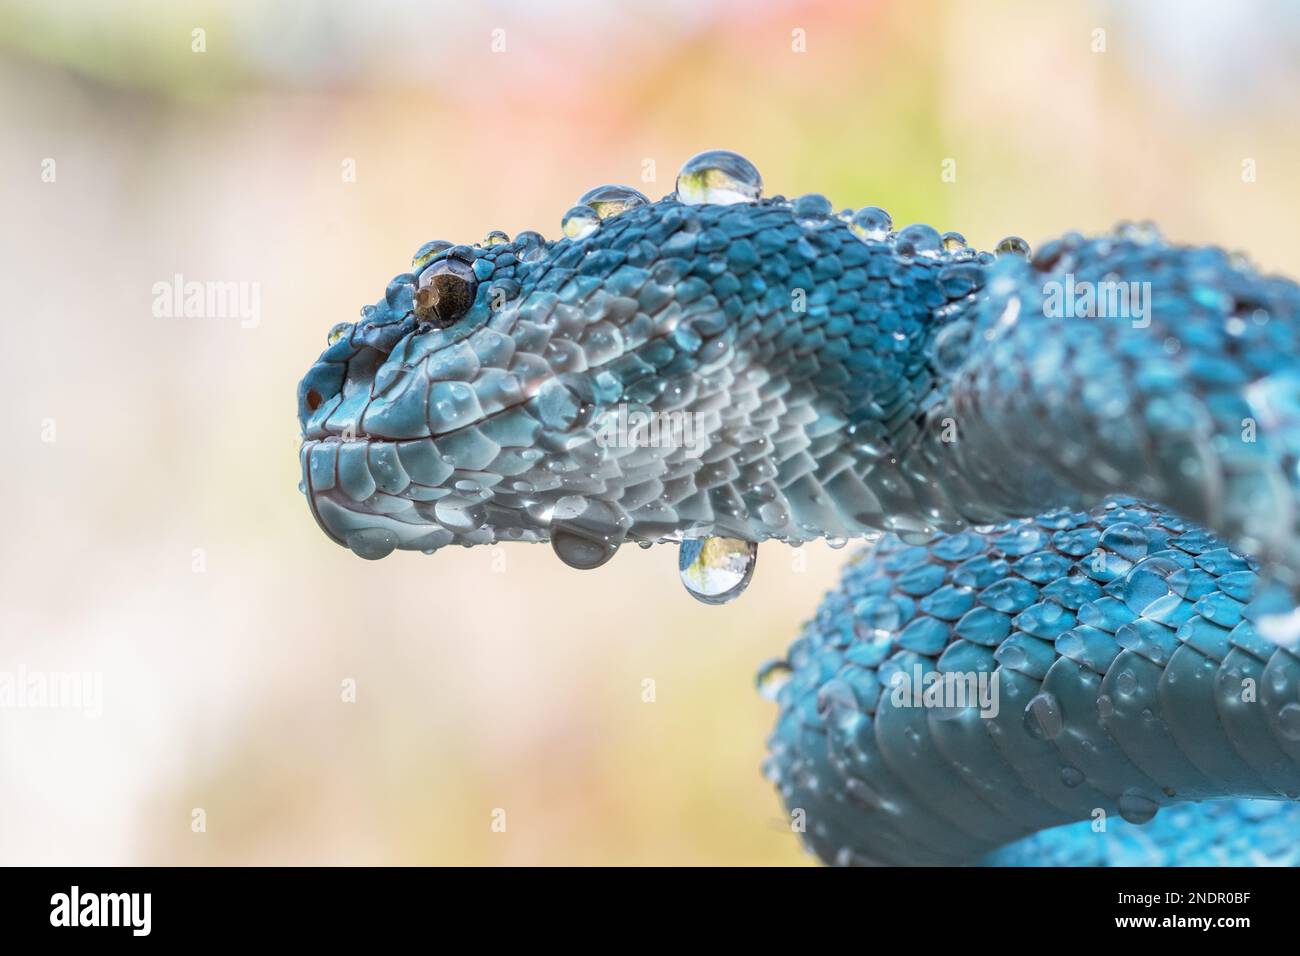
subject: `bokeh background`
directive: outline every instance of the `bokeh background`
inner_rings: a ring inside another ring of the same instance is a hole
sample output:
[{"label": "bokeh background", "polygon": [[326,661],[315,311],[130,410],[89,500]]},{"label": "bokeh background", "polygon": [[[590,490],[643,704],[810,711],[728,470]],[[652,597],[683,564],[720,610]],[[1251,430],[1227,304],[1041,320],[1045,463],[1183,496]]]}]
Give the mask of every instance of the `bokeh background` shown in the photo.
[{"label": "bokeh background", "polygon": [[[595,573],[569,571],[545,547],[511,546],[361,561],[323,538],[297,491],[295,386],[335,322],[353,319],[428,238],[475,241],[491,228],[558,235],[559,216],[592,184],[626,181],[656,198],[670,191],[680,162],[705,147],[735,148],[759,165],[771,193],[825,192],[840,207],[879,204],[906,221],[959,230],[982,249],[1013,232],[1036,244],[1069,228],[1104,230],[1120,219],[1156,219],[1172,237],[1240,248],[1266,268],[1300,275],[1296,214],[1300,191],[1300,15],[1290,2],[820,2],[667,0],[653,4],[496,0],[492,3],[8,0],[0,8],[0,284],[4,526],[0,568],[0,669],[102,673],[103,716],[63,709],[0,709],[0,863],[798,864],[807,862],[759,768],[774,710],[752,689],[756,666],[783,651],[847,555],[822,547],[764,546],[750,591],[730,607],[703,607],[681,589],[670,549],[627,550]],[[179,273],[192,280],[258,283],[262,316],[254,329],[231,319],[155,318],[152,286]],[[193,809],[206,811],[206,832],[192,831]],[[506,810],[506,832],[492,830],[493,810]]]}]

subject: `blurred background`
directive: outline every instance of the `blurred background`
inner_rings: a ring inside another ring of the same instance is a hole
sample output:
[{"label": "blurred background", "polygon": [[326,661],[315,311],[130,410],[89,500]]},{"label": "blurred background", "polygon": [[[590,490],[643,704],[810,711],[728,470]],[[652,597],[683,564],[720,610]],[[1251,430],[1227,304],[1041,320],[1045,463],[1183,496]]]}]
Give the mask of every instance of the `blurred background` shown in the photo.
[{"label": "blurred background", "polygon": [[[899,225],[922,219],[986,249],[1013,232],[1035,244],[1071,228],[1100,231],[1123,219],[1155,219],[1170,237],[1242,249],[1264,268],[1298,275],[1300,15],[1290,3],[817,2],[664,0],[655,4],[496,0],[487,4],[7,0],[0,9],[0,276],[4,542],[0,557],[0,674],[85,672],[102,677],[102,715],[67,708],[0,706],[0,862],[32,864],[800,864],[808,861],[759,767],[775,709],[753,690],[755,668],[792,641],[848,552],[765,544],[750,591],[729,607],[703,607],[682,590],[672,550],[627,548],[598,572],[569,571],[546,548],[515,545],[362,562],[321,535],[297,490],[295,386],[336,322],[353,319],[428,238],[478,241],[490,228],[558,235],[560,215],[591,185],[625,181],[656,199],[671,190],[679,164],[705,147],[733,148],[757,163],[771,194],[826,193],[839,208],[881,204]],[[247,283],[260,295],[259,319],[156,317],[154,284],[185,280]]]}]

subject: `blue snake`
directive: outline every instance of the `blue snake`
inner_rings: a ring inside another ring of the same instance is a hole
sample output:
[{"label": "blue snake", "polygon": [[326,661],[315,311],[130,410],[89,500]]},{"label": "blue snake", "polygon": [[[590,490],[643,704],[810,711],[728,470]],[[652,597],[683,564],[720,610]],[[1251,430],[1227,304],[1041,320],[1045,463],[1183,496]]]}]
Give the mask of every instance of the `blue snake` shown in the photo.
[{"label": "blue snake", "polygon": [[744,589],[759,542],[869,539],[783,658],[762,667],[759,685],[780,707],[765,766],[805,844],[825,862],[847,864],[1148,864],[1300,862],[1300,532],[1300,288],[1218,248],[1171,245],[1151,225],[1125,225],[1104,236],[1066,235],[1034,251],[1014,236],[987,253],[921,223],[898,229],[879,207],[837,213],[823,196],[763,198],[759,172],[737,154],[711,150],[685,164],[674,193],[654,203],[631,187],[597,187],[563,217],[563,238],[493,232],[477,245],[429,242],[356,322],[337,325],[298,388],[303,493],[325,534],[363,558],[505,541],[548,542],[567,565],[598,568],[625,543],[678,542],[683,578],[698,598],[719,603]]}]

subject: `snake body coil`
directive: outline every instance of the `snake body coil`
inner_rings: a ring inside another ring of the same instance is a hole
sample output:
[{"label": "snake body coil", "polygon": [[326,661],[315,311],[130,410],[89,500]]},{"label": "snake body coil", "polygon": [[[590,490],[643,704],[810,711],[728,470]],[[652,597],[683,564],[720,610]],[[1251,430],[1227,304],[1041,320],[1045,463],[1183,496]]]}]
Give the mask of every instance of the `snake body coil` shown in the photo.
[{"label": "snake body coil", "polygon": [[854,561],[787,655],[762,676],[781,706],[767,767],[809,846],[826,861],[885,863],[1296,862],[1300,788],[1300,666],[1294,596],[1300,589],[1297,459],[1300,455],[1300,288],[1216,249],[1172,246],[1145,227],[1088,240],[1072,233],[1028,256],[1022,242],[1006,240],[995,257],[919,224],[896,231],[878,208],[836,216],[822,197],[760,199],[758,174],[739,156],[713,152],[690,161],[673,195],[655,203],[622,186],[594,190],[565,217],[565,239],[492,234],[479,246],[430,243],[355,325],[339,326],[299,387],[304,491],[323,530],[364,557],[506,540],[548,541],[569,565],[595,568],[626,542],[686,541],[692,562],[715,552],[698,541],[883,537]]}]

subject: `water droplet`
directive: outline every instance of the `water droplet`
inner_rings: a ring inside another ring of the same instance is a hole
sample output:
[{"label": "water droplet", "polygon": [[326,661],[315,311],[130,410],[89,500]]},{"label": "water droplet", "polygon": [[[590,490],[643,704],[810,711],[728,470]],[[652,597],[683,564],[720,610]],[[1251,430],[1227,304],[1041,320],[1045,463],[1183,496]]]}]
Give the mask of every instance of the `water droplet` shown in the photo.
[{"label": "water droplet", "polygon": [[833,722],[841,724],[859,715],[859,702],[851,687],[845,679],[835,677],[823,684],[818,691],[816,699],[816,706],[818,714]]},{"label": "water droplet", "polygon": [[737,153],[724,150],[710,150],[698,154],[687,161],[680,170],[676,183],[677,199],[684,204],[730,204],[757,201],[761,195],[763,185],[761,176],[753,164]]},{"label": "water droplet", "polygon": [[1099,716],[1104,720],[1110,717],[1114,714],[1115,710],[1113,701],[1109,695],[1100,695],[1097,700],[1097,708]]},{"label": "water droplet", "polygon": [[969,247],[965,238],[962,234],[950,231],[944,233],[941,237],[942,248],[945,252],[954,253],[969,251]]},{"label": "water droplet", "polygon": [[1288,703],[1279,710],[1278,717],[1278,726],[1281,732],[1288,740],[1300,740],[1300,704],[1294,703]]},{"label": "water droplet", "polygon": [[1086,778],[1085,774],[1076,768],[1071,766],[1067,766],[1062,768],[1060,775],[1063,785],[1069,788],[1075,788],[1085,782]]},{"label": "water droplet", "polygon": [[394,532],[379,528],[371,528],[353,532],[346,537],[346,545],[359,557],[369,560],[381,559],[391,553],[397,545],[397,538]]},{"label": "water droplet", "polygon": [[437,521],[446,529],[454,532],[465,533],[476,530],[482,526],[486,519],[486,510],[479,504],[460,499],[444,498],[437,501],[434,506],[434,514]]},{"label": "water droplet", "polygon": [[534,231],[529,230],[520,233],[515,240],[516,254],[522,262],[531,262],[539,260],[546,254],[546,241],[542,235]]},{"label": "water droplet", "polygon": [[792,676],[793,670],[787,661],[780,659],[773,659],[764,663],[760,668],[756,677],[756,685],[761,696],[768,700],[776,700],[780,690],[788,683]]},{"label": "water droplet", "polygon": [[892,229],[892,219],[886,211],[878,207],[870,206],[860,209],[852,218],[850,224],[851,231],[860,239],[867,241],[885,241],[889,236]]},{"label": "water droplet", "polygon": [[898,232],[896,239],[896,248],[899,256],[912,257],[938,258],[942,250],[942,243],[939,233],[931,226],[921,223],[917,223],[906,226]]},{"label": "water droplet", "polygon": [[553,550],[563,563],[578,570],[591,570],[599,567],[612,558],[618,549],[618,542],[610,536],[595,533],[589,529],[566,523],[558,523],[552,526],[550,539]]},{"label": "water droplet", "polygon": [[496,246],[509,244],[510,238],[507,233],[501,230],[492,230],[487,234],[482,242],[482,246],[489,248]]},{"label": "water droplet", "polygon": [[417,272],[441,253],[453,247],[453,243],[443,240],[433,240],[421,246],[412,259],[411,266],[412,270]]},{"label": "water droplet", "polygon": [[1013,255],[1028,259],[1031,253],[1029,243],[1017,236],[1010,236],[1001,240],[994,249],[999,256]]},{"label": "water droplet", "polygon": [[1059,701],[1050,693],[1045,691],[1037,694],[1028,702],[1024,714],[1025,725],[1028,732],[1038,739],[1052,740],[1059,736],[1063,728],[1063,717]]},{"label": "water droplet", "polygon": [[1121,794],[1117,802],[1120,815],[1125,821],[1135,825],[1143,825],[1155,817],[1159,809],[1159,805],[1135,790],[1130,789]]},{"label": "water droplet", "polygon": [[340,322],[332,327],[327,335],[327,345],[333,345],[340,341],[349,334],[352,328],[352,323],[344,322]]},{"label": "water droplet", "polygon": [[750,580],[756,563],[757,543],[722,537],[708,537],[701,539],[687,539],[682,542],[679,552],[679,570],[682,582],[692,596],[706,604],[723,604],[732,600],[745,590]]},{"label": "water droplet", "polygon": [[579,199],[579,204],[589,206],[600,219],[609,218],[636,207],[648,204],[649,198],[637,190],[627,186],[611,184],[607,184],[591,189]]},{"label": "water droplet", "polygon": [[959,319],[944,326],[936,333],[929,349],[929,353],[937,371],[943,375],[952,375],[959,369],[971,352],[970,341],[973,329],[972,323],[964,319]]},{"label": "water droplet", "polygon": [[810,194],[797,198],[792,205],[792,210],[797,222],[805,228],[811,228],[821,225],[830,217],[833,211],[832,205],[826,197],[819,194]]},{"label": "water droplet", "polygon": [[1136,692],[1138,685],[1138,681],[1131,671],[1122,671],[1117,675],[1116,682],[1116,687],[1120,694],[1126,697],[1132,696]]},{"label": "water droplet", "polygon": [[1027,655],[1019,646],[1005,641],[995,652],[995,659],[1004,666],[1010,669],[1015,669],[1024,666],[1028,661]]},{"label": "water droplet", "polygon": [[569,209],[562,218],[561,228],[564,235],[569,239],[578,240],[586,238],[594,233],[599,225],[600,218],[594,209],[586,205],[578,205]]}]

